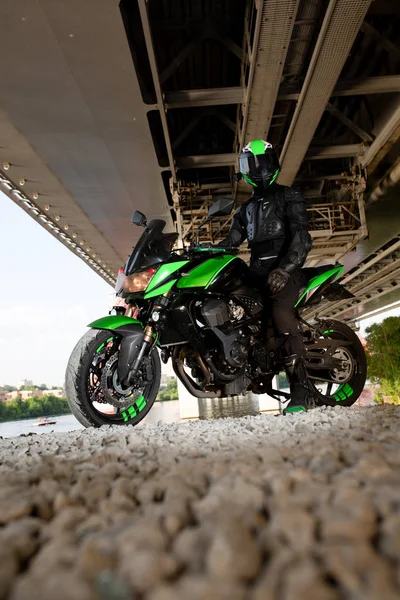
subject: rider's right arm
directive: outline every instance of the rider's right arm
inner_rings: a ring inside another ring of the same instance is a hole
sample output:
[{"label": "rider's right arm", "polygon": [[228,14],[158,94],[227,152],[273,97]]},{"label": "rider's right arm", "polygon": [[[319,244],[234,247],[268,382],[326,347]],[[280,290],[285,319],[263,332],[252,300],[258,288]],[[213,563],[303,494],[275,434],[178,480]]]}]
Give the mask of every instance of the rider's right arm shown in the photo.
[{"label": "rider's right arm", "polygon": [[242,242],[246,239],[247,235],[245,224],[244,225],[242,214],[242,207],[239,207],[236,211],[233,217],[229,233],[227,237],[218,244],[219,247],[236,247],[240,246]]}]

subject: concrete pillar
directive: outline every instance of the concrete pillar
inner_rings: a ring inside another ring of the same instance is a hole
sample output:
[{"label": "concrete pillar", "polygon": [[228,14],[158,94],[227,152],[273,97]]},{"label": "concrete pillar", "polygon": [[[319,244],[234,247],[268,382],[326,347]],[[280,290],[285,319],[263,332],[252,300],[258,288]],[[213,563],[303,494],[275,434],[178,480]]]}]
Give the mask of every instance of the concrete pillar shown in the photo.
[{"label": "concrete pillar", "polygon": [[179,405],[180,415],[180,419],[194,419],[199,418],[199,403],[198,399],[190,394],[183,385],[179,379],[177,380],[178,386]]}]

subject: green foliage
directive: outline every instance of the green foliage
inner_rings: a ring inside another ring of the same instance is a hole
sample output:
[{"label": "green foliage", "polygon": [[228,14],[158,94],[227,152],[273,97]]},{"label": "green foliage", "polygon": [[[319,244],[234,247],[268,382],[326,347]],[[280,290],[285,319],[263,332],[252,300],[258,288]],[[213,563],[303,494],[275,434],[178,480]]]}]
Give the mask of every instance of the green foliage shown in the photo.
[{"label": "green foliage", "polygon": [[366,329],[367,337],[366,335],[367,352],[369,371],[369,376],[372,381],[379,384],[381,388],[377,398],[378,403],[385,401],[400,405],[400,317],[389,317],[379,324],[374,324]]},{"label": "green foliage", "polygon": [[0,390],[1,392],[5,392],[9,393],[10,392],[15,391],[18,389],[14,386],[8,385],[3,385],[5,386],[0,386]]},{"label": "green foliage", "polygon": [[52,395],[48,395],[40,398],[35,397],[23,401],[20,397],[14,400],[6,403],[0,402],[0,422],[10,421],[28,418],[32,418],[44,416],[67,414],[71,412],[66,398],[59,398]]},{"label": "green foliage", "polygon": [[168,381],[166,386],[165,391],[160,391],[157,396],[156,401],[160,401],[160,402],[173,400],[177,400],[178,398],[177,380],[178,379],[174,378]]},{"label": "green foliage", "polygon": [[280,372],[278,376],[279,385],[279,389],[284,389],[289,387],[289,384],[285,373],[284,372]]}]

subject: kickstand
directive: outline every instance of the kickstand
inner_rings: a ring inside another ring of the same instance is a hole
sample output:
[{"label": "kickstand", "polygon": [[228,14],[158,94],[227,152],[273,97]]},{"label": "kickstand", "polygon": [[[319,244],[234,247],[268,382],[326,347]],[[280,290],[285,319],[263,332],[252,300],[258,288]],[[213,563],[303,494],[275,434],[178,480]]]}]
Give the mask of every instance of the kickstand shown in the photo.
[{"label": "kickstand", "polygon": [[[266,391],[268,395],[269,395],[275,399],[280,403],[282,403],[290,399],[290,394],[287,393],[282,391],[273,389],[272,386],[268,387]],[[283,399],[279,398],[279,396],[283,397]]]}]

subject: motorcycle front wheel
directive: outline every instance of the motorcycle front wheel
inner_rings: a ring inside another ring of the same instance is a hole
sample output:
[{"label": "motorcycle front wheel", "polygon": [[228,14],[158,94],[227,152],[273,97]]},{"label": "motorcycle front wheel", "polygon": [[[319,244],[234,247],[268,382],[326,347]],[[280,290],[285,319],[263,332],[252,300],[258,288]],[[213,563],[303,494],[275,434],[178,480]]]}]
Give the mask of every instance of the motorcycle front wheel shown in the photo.
[{"label": "motorcycle front wheel", "polygon": [[97,330],[89,330],[79,341],[72,352],[67,366],[65,380],[65,387],[67,398],[71,411],[80,423],[85,427],[100,427],[104,425],[136,425],[148,414],[154,403],[160,386],[161,370],[161,364],[157,349],[153,350],[145,367],[138,374],[137,382],[127,389],[122,388],[118,381],[117,370],[121,337],[111,331]]}]

